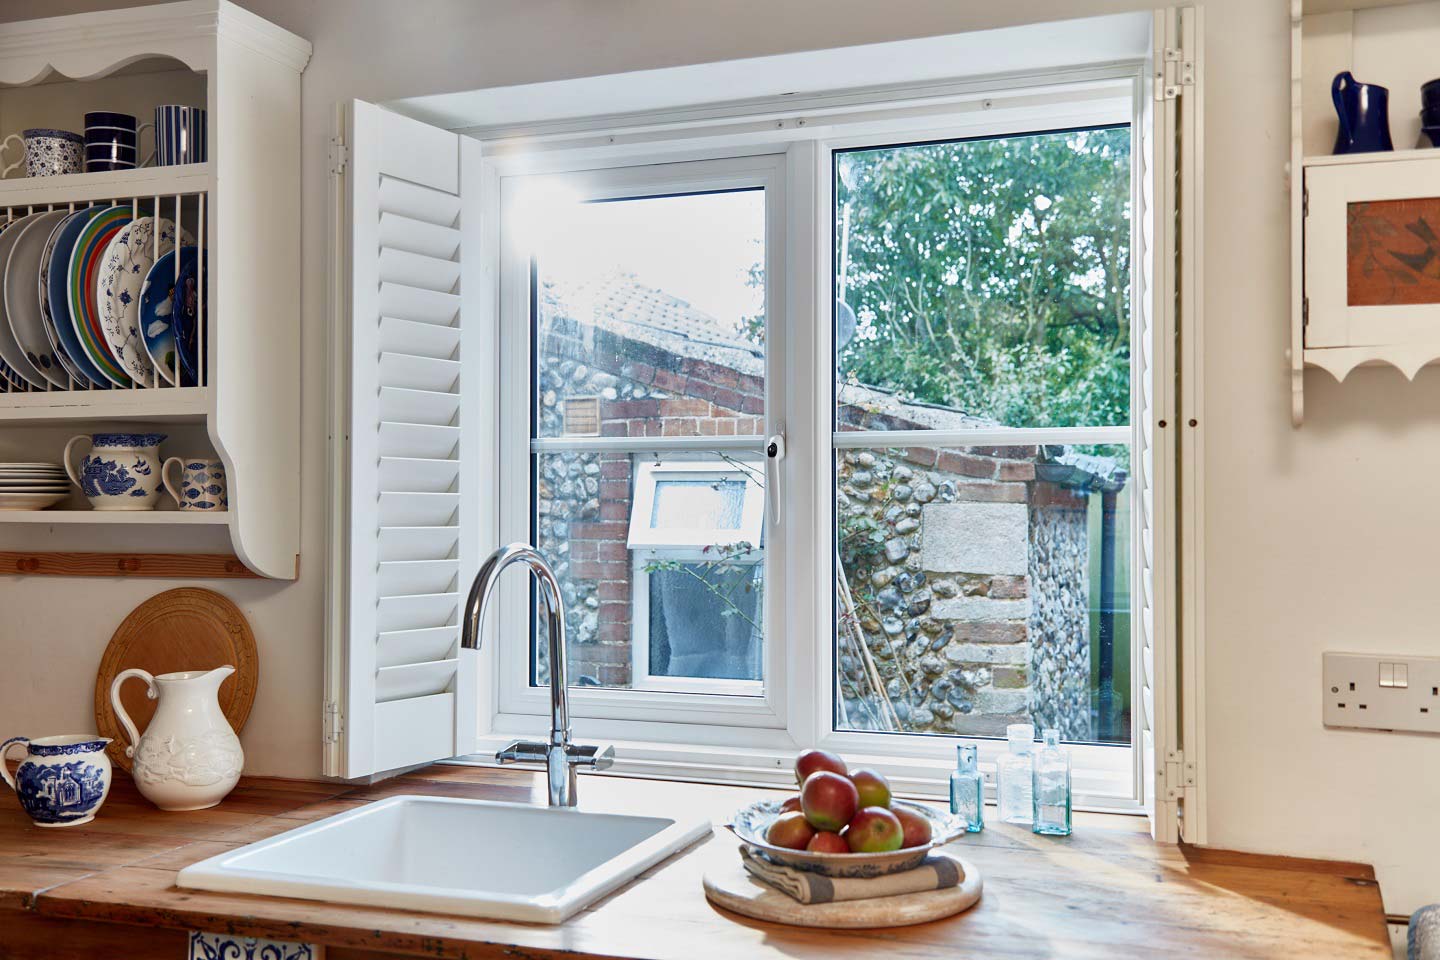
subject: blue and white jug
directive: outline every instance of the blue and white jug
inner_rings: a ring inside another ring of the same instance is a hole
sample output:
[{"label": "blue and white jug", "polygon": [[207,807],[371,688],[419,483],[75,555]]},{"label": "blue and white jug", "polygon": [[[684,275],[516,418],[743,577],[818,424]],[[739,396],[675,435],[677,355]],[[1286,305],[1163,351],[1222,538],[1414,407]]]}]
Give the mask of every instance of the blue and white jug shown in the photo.
[{"label": "blue and white jug", "polygon": [[[167,438],[163,433],[98,433],[76,436],[67,443],[64,453],[64,462],[69,476],[88,498],[95,510],[114,511],[151,510],[155,508],[161,486],[162,463],[159,454],[159,444]],[[77,466],[71,457],[76,445],[88,441],[92,447]]]},{"label": "blue and white jug", "polygon": [[[13,737],[0,744],[0,777],[16,792],[22,806],[34,822],[41,827],[73,826],[90,822],[106,799],[112,782],[112,765],[104,750],[111,740],[97,735],[87,734],[46,737],[33,740],[23,737]],[[14,746],[26,746],[26,754],[12,778],[5,759]]]}]

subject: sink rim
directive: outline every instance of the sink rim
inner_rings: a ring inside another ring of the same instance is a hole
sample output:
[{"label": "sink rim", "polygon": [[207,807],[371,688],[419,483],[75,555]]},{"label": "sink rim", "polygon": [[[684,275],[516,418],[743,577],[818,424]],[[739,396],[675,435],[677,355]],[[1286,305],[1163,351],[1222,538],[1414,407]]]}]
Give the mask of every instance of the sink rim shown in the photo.
[{"label": "sink rim", "polygon": [[[290,898],[350,905],[375,906],[426,913],[456,914],[480,919],[558,924],[632,880],[651,867],[683,851],[714,832],[712,823],[704,818],[547,807],[520,802],[405,794],[376,801],[222,853],[180,869],[175,882],[177,887],[207,891]],[[234,861],[398,807],[413,803],[523,810],[560,816],[617,817],[671,821],[660,831],[549,891],[535,896],[463,888],[419,885],[394,881],[366,881],[236,865]]]}]

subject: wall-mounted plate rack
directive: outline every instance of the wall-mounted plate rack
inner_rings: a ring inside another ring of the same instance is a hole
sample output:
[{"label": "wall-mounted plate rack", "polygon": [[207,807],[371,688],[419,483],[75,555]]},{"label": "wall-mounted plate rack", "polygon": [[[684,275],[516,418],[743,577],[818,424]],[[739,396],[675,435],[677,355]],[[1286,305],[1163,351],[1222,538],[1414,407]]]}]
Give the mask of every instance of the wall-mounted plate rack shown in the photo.
[{"label": "wall-mounted plate rack", "polygon": [[103,389],[68,374],[38,385],[0,375],[0,459],[58,461],[69,436],[112,429],[140,429],[168,434],[161,455],[217,455],[226,466],[229,510],[212,514],[176,510],[163,495],[161,509],[140,513],[94,511],[77,491],[67,502],[45,511],[0,512],[0,573],[84,575],[234,576],[236,560],[248,575],[293,579],[297,575],[299,542],[300,158],[300,76],[310,56],[310,44],[225,0],[185,0],[175,3],[0,25],[0,131],[47,127],[82,132],[85,111],[106,110],[132,113],[145,123],[160,104],[204,106],[209,116],[206,162],[118,171],[0,180],[0,221],[47,210],[74,210],[93,205],[120,206],[130,215],[156,215],[174,221],[203,252],[197,372],[176,384],[158,375]]}]

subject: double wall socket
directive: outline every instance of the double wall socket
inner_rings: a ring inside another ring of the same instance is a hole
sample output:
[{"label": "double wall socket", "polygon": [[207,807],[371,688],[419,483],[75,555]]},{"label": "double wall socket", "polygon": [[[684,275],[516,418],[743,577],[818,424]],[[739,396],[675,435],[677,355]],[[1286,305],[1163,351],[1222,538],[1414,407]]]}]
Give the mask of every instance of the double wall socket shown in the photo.
[{"label": "double wall socket", "polygon": [[1395,656],[1324,653],[1323,658],[1323,721],[1325,726],[1440,733],[1440,657]]}]

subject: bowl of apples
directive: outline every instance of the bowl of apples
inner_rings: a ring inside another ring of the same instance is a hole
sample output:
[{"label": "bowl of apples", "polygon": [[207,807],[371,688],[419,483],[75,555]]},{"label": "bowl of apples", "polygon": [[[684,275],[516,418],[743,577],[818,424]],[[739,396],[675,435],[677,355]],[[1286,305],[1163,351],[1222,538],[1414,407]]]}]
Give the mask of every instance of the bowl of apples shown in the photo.
[{"label": "bowl of apples", "polygon": [[885,777],[868,769],[849,770],[843,758],[827,751],[809,750],[797,757],[795,772],[800,793],[787,799],[758,801],[737,811],[728,826],[745,844],[772,862],[834,878],[869,878],[910,870],[922,862],[931,849],[949,843],[965,832],[965,822],[945,811],[922,804],[894,799]]}]

